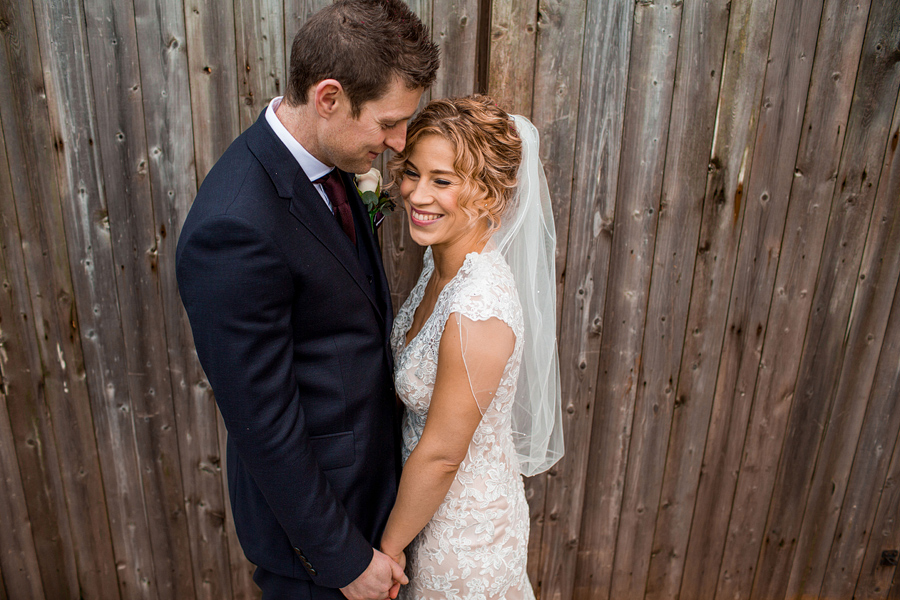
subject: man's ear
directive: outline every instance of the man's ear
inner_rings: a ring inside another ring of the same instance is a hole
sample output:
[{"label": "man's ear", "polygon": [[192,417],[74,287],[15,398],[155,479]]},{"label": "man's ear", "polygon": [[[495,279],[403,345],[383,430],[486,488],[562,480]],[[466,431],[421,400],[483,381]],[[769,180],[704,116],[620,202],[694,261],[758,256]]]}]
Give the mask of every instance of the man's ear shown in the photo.
[{"label": "man's ear", "polygon": [[334,79],[326,79],[317,83],[313,89],[313,101],[316,112],[323,118],[330,118],[337,110],[342,102],[346,101],[346,97],[340,83]]}]

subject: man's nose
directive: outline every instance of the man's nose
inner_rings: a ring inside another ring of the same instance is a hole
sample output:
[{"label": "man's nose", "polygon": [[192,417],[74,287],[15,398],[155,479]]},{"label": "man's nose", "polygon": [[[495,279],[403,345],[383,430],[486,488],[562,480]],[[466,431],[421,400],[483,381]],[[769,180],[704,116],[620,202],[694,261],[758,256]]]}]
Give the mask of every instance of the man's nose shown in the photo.
[{"label": "man's nose", "polygon": [[405,125],[392,128],[387,135],[384,143],[392,150],[397,153],[401,152],[405,148],[406,134],[406,126]]}]

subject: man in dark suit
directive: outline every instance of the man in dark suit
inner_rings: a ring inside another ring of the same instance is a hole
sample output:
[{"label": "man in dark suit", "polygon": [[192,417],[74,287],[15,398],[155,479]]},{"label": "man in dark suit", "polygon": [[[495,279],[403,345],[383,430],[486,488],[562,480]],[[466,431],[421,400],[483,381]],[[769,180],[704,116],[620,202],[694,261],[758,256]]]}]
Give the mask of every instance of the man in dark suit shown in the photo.
[{"label": "man in dark suit", "polygon": [[246,556],[258,566],[254,578],[266,598],[392,598],[405,578],[401,566],[375,549],[395,498],[399,475],[399,429],[389,344],[392,307],[376,240],[350,174],[366,172],[380,152],[404,148],[407,121],[414,115],[423,90],[433,84],[440,56],[421,21],[399,0],[340,0],[309,18],[293,41],[287,96],[275,99],[254,125],[237,138],[206,177],[182,229],[177,250],[177,276],[182,299],[190,319],[197,351],[228,429],[227,469],[234,524]]}]

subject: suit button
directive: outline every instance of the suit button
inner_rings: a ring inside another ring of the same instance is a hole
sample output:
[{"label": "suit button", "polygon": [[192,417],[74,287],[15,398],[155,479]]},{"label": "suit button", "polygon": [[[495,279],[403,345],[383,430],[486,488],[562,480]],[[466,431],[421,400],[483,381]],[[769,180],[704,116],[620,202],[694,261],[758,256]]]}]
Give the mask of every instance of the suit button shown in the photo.
[{"label": "suit button", "polygon": [[373,282],[373,277],[371,276],[367,276],[368,283],[371,285]]}]

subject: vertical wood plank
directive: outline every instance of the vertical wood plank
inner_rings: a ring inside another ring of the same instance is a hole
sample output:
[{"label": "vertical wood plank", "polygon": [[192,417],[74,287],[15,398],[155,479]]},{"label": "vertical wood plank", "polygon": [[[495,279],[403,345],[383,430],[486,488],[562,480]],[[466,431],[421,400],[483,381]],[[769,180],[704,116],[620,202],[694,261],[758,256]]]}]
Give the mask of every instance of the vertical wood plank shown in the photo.
[{"label": "vertical wood plank", "polygon": [[[0,555],[0,570],[4,575],[0,587],[6,590],[16,598],[40,600],[45,597],[25,499],[14,448],[12,432],[7,411],[8,397],[0,390],[0,516],[0,545],[4,550]],[[10,306],[5,302],[0,301],[0,308],[5,309]],[[0,267],[6,266],[0,262]]]},{"label": "vertical wood plank", "polygon": [[660,509],[660,495],[668,445],[675,454],[682,450],[679,445],[689,446],[692,440],[674,439],[668,444],[673,412],[681,406],[675,395],[691,291],[691,279],[702,215],[705,183],[713,137],[728,12],[726,1],[691,3],[684,8],[677,51],[677,70],[671,79],[675,90],[668,125],[668,143],[664,158],[665,172],[661,187],[657,234],[648,299],[645,327],[639,357],[635,362],[635,414],[617,542],[611,598],[644,598],[650,559],[657,553],[653,547],[654,527],[659,510],[665,510],[670,506],[667,498]]},{"label": "vertical wood plank", "polygon": [[218,443],[215,402],[194,351],[189,324],[181,304],[175,276],[175,251],[181,227],[196,193],[196,182],[185,26],[182,0],[134,0],[135,19],[140,60],[144,120],[150,159],[148,169],[157,245],[156,251],[160,293],[164,318],[184,499],[183,503],[189,531],[194,588],[193,598],[231,598],[229,547],[223,521],[225,510],[225,486]]},{"label": "vertical wood plank", "polygon": [[[26,389],[30,381],[30,374],[24,364],[24,352],[21,327],[17,318],[12,291],[12,284],[9,280],[10,271],[5,260],[6,248],[0,247],[0,273],[2,277],[0,295],[0,546],[3,550],[0,554],[0,593],[5,594],[7,590],[17,598],[38,600],[45,597],[25,494],[8,409],[12,393],[16,394],[24,376]],[[10,199],[13,193],[2,128],[0,123],[0,195]],[[0,226],[3,241],[0,245],[5,246],[12,240],[18,241],[18,235],[10,235],[13,223],[2,222]],[[16,399],[20,402],[31,402],[23,393]],[[0,220],[6,221],[5,211],[0,208]]]},{"label": "vertical wood plank", "polygon": [[[621,141],[634,4],[626,0],[586,4],[584,44],[575,142],[574,177],[568,245],[565,273],[565,293],[557,297],[562,306],[560,364],[563,395],[566,456],[549,473],[541,547],[540,597],[548,598],[589,597],[596,556],[605,548],[605,540],[597,540],[592,531],[582,534],[581,523],[587,485],[599,482],[585,479],[591,447],[591,424],[594,413],[602,323],[606,300],[608,274],[620,163]],[[604,483],[598,492],[609,491]]]},{"label": "vertical wood plank", "polygon": [[[818,290],[832,288],[832,299],[828,302],[832,317],[850,317],[846,326],[813,316],[808,347],[834,351],[834,356],[822,355],[800,372],[795,398],[815,398],[816,405],[826,405],[829,397],[833,399],[827,413],[816,407],[812,413],[821,415],[826,423],[802,522],[792,522],[793,531],[773,519],[784,535],[797,536],[796,552],[787,587],[787,598],[805,597],[818,592],[825,574],[825,567],[844,496],[861,429],[890,310],[893,291],[900,272],[900,230],[900,225],[894,226],[896,207],[886,208],[885,203],[893,205],[898,195],[884,201],[883,191],[871,185],[868,194],[875,207],[870,226],[865,214],[857,216],[855,231],[844,230],[840,243],[849,242],[846,248],[862,252],[862,261],[854,287],[852,272],[842,271],[829,275],[819,274]],[[875,50],[875,44],[889,44],[891,15],[899,14],[900,3],[874,1],[868,16],[869,29],[861,60],[843,155],[843,163],[857,162],[862,154],[876,160],[867,148],[877,149],[887,138],[900,80],[900,69],[892,74],[889,64]],[[850,43],[855,38],[861,38],[866,19],[859,15],[858,36],[853,35],[853,23],[842,23],[841,47],[849,50],[847,59],[855,65],[862,46]],[[823,268],[833,272],[836,260],[849,265],[860,264],[858,254],[832,255],[828,246],[838,241],[828,233]],[[865,164],[852,167],[850,172],[866,173],[873,183],[891,181],[880,168],[891,163],[882,154],[874,171]],[[796,493],[803,479],[799,467],[804,457],[802,447],[791,450],[799,455],[787,464],[791,490]],[[857,203],[858,188],[851,197],[842,192],[839,198],[842,204],[832,207],[832,227],[838,213],[845,219],[852,218],[842,203]],[[838,172],[848,177],[847,164],[842,164]],[[822,163],[821,148],[816,149],[816,163]],[[840,377],[824,375],[838,370],[841,363]],[[847,72],[829,67],[828,74],[841,73]],[[829,330],[819,335],[814,331],[820,327]],[[844,94],[848,103],[851,96],[849,87]],[[786,561],[784,555],[771,560]],[[772,510],[778,510],[778,498]]]},{"label": "vertical wood plank", "polygon": [[538,14],[538,0],[492,0],[491,4],[490,49],[488,92],[504,110],[531,118],[532,98],[534,90],[535,64],[536,22]]},{"label": "vertical wood plank", "polygon": [[[730,306],[721,355],[705,458],[714,461],[713,472],[724,474],[734,473],[741,458],[747,415],[758,366],[758,351],[764,329],[776,263],[768,253],[780,243],[801,122],[802,109],[805,104],[813,52],[822,4],[815,2],[780,2],[776,8],[762,96],[763,103],[752,151],[752,170],[750,174]],[[728,533],[722,578],[718,572],[721,547],[701,550],[709,557],[699,574],[704,580],[690,583],[710,592],[717,583],[730,589],[723,597],[749,592],[750,582],[744,583],[731,562],[741,558],[748,560],[747,554],[728,554],[735,538],[753,545],[753,533],[741,530],[738,537]],[[762,501],[750,495],[751,488],[735,495],[734,480],[727,474],[716,488],[704,487],[702,478],[698,494],[698,506],[704,505],[710,510],[731,505],[734,496],[745,499],[735,516],[738,520],[748,508]],[[724,540],[727,517],[714,523],[698,525],[711,540]]]},{"label": "vertical wood plank", "polygon": [[282,94],[287,81],[285,74],[285,41],[284,4],[282,0],[235,0],[236,52],[240,109],[240,126],[243,131],[254,123],[271,99]]},{"label": "vertical wood plank", "polygon": [[198,185],[240,131],[237,77],[234,69],[236,52],[233,2],[219,2],[212,0],[184,0],[184,8],[190,81],[195,160]]},{"label": "vertical wood plank", "polygon": [[[824,187],[824,195],[792,195],[769,322],[770,337],[764,348],[757,398],[764,398],[767,390],[791,390],[790,416],[784,421],[769,418],[768,428],[786,427],[785,449],[776,474],[752,598],[783,597],[787,590],[791,566],[801,526],[801,518],[818,458],[826,472],[844,444],[853,449],[866,403],[833,405],[846,343],[859,350],[868,334],[847,327],[876,192],[900,82],[900,64],[887,49],[900,46],[900,32],[890,20],[900,7],[900,2],[890,0],[873,4],[859,68],[842,153],[835,147],[833,160],[825,139],[807,149],[802,138],[794,184],[806,179],[808,170],[814,173],[812,184]],[[830,56],[833,47],[849,48],[850,59],[840,66],[853,72],[858,54],[853,47],[851,30],[862,34],[866,10],[861,10],[830,39],[820,33],[818,47]],[[886,317],[873,306],[861,326],[883,328]],[[824,458],[819,456],[824,423],[836,445]],[[817,488],[824,501],[830,491],[839,497],[844,488],[828,479]],[[816,172],[824,164],[835,164],[840,156],[833,201],[828,202],[828,194],[835,184],[832,170]],[[814,501],[813,519],[823,519],[827,509]],[[809,314],[805,343],[795,324],[806,322]],[[830,64],[820,76],[833,80],[835,69]],[[814,528],[809,543],[802,548],[810,552],[817,543]],[[856,366],[850,366],[862,378],[855,383],[865,388],[865,374]],[[813,96],[820,108],[816,113],[827,114],[826,103]],[[834,135],[834,127],[827,127],[823,139]],[[851,96],[848,85],[843,96]],[[829,424],[829,414],[837,420]]]},{"label": "vertical wood plank", "polygon": [[4,215],[14,214],[23,243],[6,255],[6,263],[16,275],[13,290],[25,330],[35,393],[25,388],[24,402],[8,407],[26,490],[37,491],[38,502],[28,501],[44,590],[48,597],[69,598],[83,591],[99,598],[118,597],[105,499],[80,343],[80,332],[73,302],[74,292],[59,196],[55,152],[61,149],[48,124],[48,98],[41,68],[35,16],[30,2],[14,3],[0,2],[4,25],[0,47],[0,112],[8,160],[12,182],[12,197],[4,196]]},{"label": "vertical wood plank", "polygon": [[[898,437],[893,450],[890,467],[882,488],[873,527],[862,562],[862,569],[854,592],[853,597],[875,600],[886,598],[892,600],[897,597],[900,569],[883,560],[883,552],[900,549],[900,485],[900,437]],[[873,395],[879,392],[884,393],[895,408],[900,402],[900,355],[897,351],[898,346],[894,343],[889,360],[883,360],[879,367],[880,373],[876,384],[873,388]],[[898,313],[900,302],[895,302],[892,317]],[[895,299],[900,299],[900,286],[897,287],[898,293]]]},{"label": "vertical wood plank", "polygon": [[[649,424],[638,402],[641,386],[642,345],[657,232],[683,3],[636,4],[635,9],[617,200],[617,215],[610,262],[607,300],[604,315],[605,328],[601,342],[596,402],[602,409],[595,413],[594,427],[599,439],[601,451],[588,465],[587,478],[606,482],[609,490],[604,498],[597,499],[588,491],[586,506],[599,509],[584,513],[581,530],[593,529],[609,540],[615,540],[615,554],[609,571],[605,560],[594,570],[600,597],[637,598],[642,596],[647,563],[634,547],[637,511],[655,508],[637,505],[640,481],[635,471],[645,453],[643,425]],[[637,437],[632,436],[632,426],[638,427]],[[601,422],[596,419],[602,413],[605,417]]]},{"label": "vertical wood plank", "polygon": [[432,2],[432,39],[440,46],[442,69],[438,72],[437,79],[432,89],[432,98],[462,96],[474,93],[477,73],[475,58],[477,42],[479,7],[477,0],[452,0],[448,2]]},{"label": "vertical wood plank", "polygon": [[[84,3],[86,30],[92,67],[91,78],[94,89],[105,92],[94,97],[97,120],[98,147],[104,176],[104,192],[112,201],[107,203],[112,250],[116,265],[115,284],[118,296],[124,342],[124,355],[133,432],[112,443],[136,443],[151,553],[141,558],[153,561],[128,593],[149,597],[190,597],[194,592],[193,576],[170,377],[163,305],[160,295],[159,268],[159,242],[150,189],[147,138],[137,37],[133,4],[123,6],[108,0],[91,0]],[[149,70],[149,81],[164,87],[159,74]]]},{"label": "vertical wood plank", "polygon": [[[868,404],[841,506],[823,575],[813,568],[803,589],[817,590],[822,598],[851,597],[858,578],[869,537],[878,533],[873,528],[881,491],[891,459],[888,449],[893,446],[900,430],[900,412],[891,385],[885,386],[885,370],[900,362],[900,285],[886,277],[900,254],[900,217],[895,200],[900,197],[900,155],[895,142],[900,138],[900,100],[894,110],[893,134],[890,138],[871,227],[881,244],[868,245],[861,270],[860,285],[870,279],[876,282],[869,294],[883,295],[885,286],[896,285],[893,308],[883,336],[876,370],[867,388]],[[862,402],[857,391],[849,387],[855,378],[843,375],[838,394],[853,394],[858,402]],[[853,310],[854,318],[861,318],[866,307],[858,301]],[[827,544],[830,536],[820,536],[822,544]],[[868,370],[869,364],[863,363],[858,368]],[[844,371],[854,367],[848,367],[845,359]],[[814,584],[821,581],[820,591]]]},{"label": "vertical wood plank", "polygon": [[[554,0],[542,0],[538,6],[536,50],[533,78],[534,93],[532,103],[531,117],[540,134],[540,153],[552,201],[557,241],[556,253],[557,293],[557,326],[561,321],[572,192],[579,100],[582,75],[581,71],[586,9],[585,2],[561,2]],[[530,506],[531,535],[529,541],[528,571],[531,580],[539,587],[540,583],[542,527],[546,517],[545,508],[547,484],[547,475],[526,479],[526,493]]]},{"label": "vertical wood plank", "polygon": [[[720,530],[727,524],[728,507],[698,505],[698,488],[709,476],[720,477],[725,474],[705,471],[703,459],[718,365],[745,206],[743,193],[753,149],[774,8],[772,0],[766,4],[746,1],[732,2],[728,14],[717,17],[728,21],[724,50],[712,43],[723,57],[714,132],[703,196],[701,224],[692,277],[692,286],[685,338],[676,384],[673,416],[664,476],[649,569],[646,597],[659,599],[676,597],[691,598],[712,598],[723,540],[708,539],[695,543],[697,538],[710,534],[709,519],[724,517]],[[713,79],[718,77],[710,66],[696,71]],[[718,458],[719,446],[706,443],[707,453]],[[703,572],[714,562],[712,577]],[[720,486],[713,482],[712,489],[718,490]]]}]

